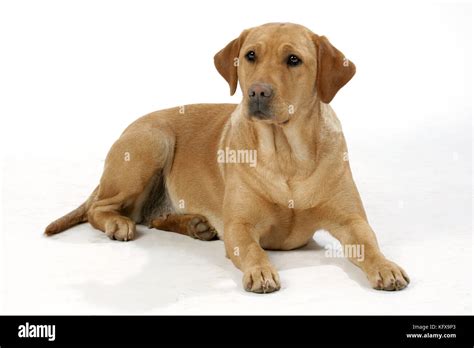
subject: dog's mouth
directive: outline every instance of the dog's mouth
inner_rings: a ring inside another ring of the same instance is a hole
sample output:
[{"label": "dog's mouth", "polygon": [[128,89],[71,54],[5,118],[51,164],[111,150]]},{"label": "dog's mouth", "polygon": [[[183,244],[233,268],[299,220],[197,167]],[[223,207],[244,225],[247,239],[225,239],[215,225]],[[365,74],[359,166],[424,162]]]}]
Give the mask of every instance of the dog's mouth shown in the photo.
[{"label": "dog's mouth", "polygon": [[282,121],[278,121],[275,117],[269,117],[271,118],[266,117],[264,118],[253,116],[249,116],[250,120],[256,122],[261,122],[274,125],[283,127],[283,126],[287,125],[290,121],[290,119],[287,119]]},{"label": "dog's mouth", "polygon": [[250,120],[260,122],[268,123],[283,126],[289,123],[290,118],[284,118],[282,121],[282,117],[278,117],[274,112],[273,108],[268,104],[257,103],[253,102],[249,102],[248,107],[248,116]]},{"label": "dog's mouth", "polygon": [[265,112],[260,110],[256,110],[256,111],[251,112],[250,116],[257,119],[264,120],[269,120],[273,118],[273,116],[267,112]]},{"label": "dog's mouth", "polygon": [[248,101],[248,113],[250,117],[261,120],[270,120],[274,118],[271,105],[269,102],[263,102],[259,100]]},{"label": "dog's mouth", "polygon": [[284,120],[280,121],[275,115],[266,113],[261,111],[257,111],[251,114],[249,112],[249,117],[251,121],[261,122],[278,125],[279,126],[284,126],[288,124],[290,120],[289,118]]}]

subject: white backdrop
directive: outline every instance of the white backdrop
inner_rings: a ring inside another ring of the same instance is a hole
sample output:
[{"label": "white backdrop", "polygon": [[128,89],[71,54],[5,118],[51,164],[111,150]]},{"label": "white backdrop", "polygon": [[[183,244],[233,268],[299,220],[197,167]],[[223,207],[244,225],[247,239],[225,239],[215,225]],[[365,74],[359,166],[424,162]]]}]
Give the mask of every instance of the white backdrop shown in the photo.
[{"label": "white backdrop", "polygon": [[[381,306],[370,310],[386,313],[466,313],[472,310],[471,164],[472,68],[472,6],[470,2],[386,1],[213,1],[1,1],[0,5],[0,108],[2,148],[2,225],[1,310],[8,313],[84,312],[89,313],[178,313],[199,312],[199,305],[154,305],[150,292],[150,303],[141,307],[102,306],[85,295],[91,288],[106,277],[101,269],[85,269],[71,261],[68,255],[93,257],[96,263],[106,262],[86,242],[106,237],[86,225],[46,241],[40,234],[46,223],[82,202],[96,183],[109,147],[129,123],[143,114],[166,107],[199,102],[239,102],[240,92],[230,98],[227,84],[214,69],[212,56],[245,28],[269,22],[287,21],[302,24],[328,39],[357,65],[357,74],[332,102],[348,141],[352,168],[369,215],[381,242],[413,277],[413,285],[402,294],[391,294],[392,300],[361,285],[356,285],[364,291],[342,306],[338,297],[323,303],[308,298],[308,307],[287,300],[303,295],[288,292],[304,285],[329,296],[349,288],[353,282],[344,273],[358,272],[341,261],[336,266],[304,265],[282,275],[289,288],[273,296],[274,303],[240,293],[240,275],[229,266],[217,276],[236,280],[225,290],[234,296],[230,302],[226,293],[220,294],[222,303],[232,302],[239,307],[213,307],[215,312],[265,313],[279,302],[284,313],[362,313],[365,301],[380,301]],[[142,272],[139,282],[149,282],[159,270],[160,260],[154,259],[148,273],[142,269],[151,263],[139,245],[145,241],[158,249],[147,252],[169,256],[181,247],[195,248],[194,241],[183,241],[167,234],[154,234],[125,245],[107,244],[104,258],[121,253],[116,263],[131,274],[112,272],[121,289],[133,293],[128,276]],[[79,273],[85,293],[68,283],[66,265]],[[211,303],[219,297],[201,291],[198,296]],[[317,272],[329,272],[322,288]],[[221,256],[222,246],[214,245],[209,252]],[[177,244],[173,249],[159,250],[161,243]],[[196,290],[188,283],[191,293],[181,296],[188,302]],[[35,297],[26,290],[33,286],[39,289]],[[310,273],[315,284],[302,279]],[[170,272],[168,282],[180,276]],[[274,262],[285,267],[283,258]],[[216,280],[202,278],[202,284]],[[439,280],[440,273],[450,279]],[[121,257],[132,253],[131,259]]]}]

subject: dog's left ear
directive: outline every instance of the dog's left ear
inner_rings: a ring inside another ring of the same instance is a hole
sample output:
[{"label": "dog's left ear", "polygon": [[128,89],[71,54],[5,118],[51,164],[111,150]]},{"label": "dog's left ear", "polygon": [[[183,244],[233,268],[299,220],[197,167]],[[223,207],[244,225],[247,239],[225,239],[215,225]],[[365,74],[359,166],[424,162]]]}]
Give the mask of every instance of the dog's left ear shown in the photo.
[{"label": "dog's left ear", "polygon": [[355,65],[350,61],[337,49],[333,46],[325,36],[319,36],[314,33],[313,40],[316,47],[318,59],[317,64],[317,92],[324,103],[329,103],[340,89],[353,77],[356,71]]},{"label": "dog's left ear", "polygon": [[248,30],[244,30],[239,37],[233,40],[224,48],[217,53],[214,57],[214,63],[216,68],[222,77],[228,82],[230,89],[230,95],[234,94],[236,90],[238,81],[238,75],[237,71],[239,62],[239,55],[241,47],[248,33]]}]

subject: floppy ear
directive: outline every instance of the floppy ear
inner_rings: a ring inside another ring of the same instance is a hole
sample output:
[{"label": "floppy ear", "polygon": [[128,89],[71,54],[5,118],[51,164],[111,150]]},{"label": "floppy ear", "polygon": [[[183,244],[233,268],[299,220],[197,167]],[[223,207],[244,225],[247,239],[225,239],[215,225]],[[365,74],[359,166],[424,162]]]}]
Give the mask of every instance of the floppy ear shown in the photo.
[{"label": "floppy ear", "polygon": [[356,71],[356,67],[352,62],[345,58],[343,54],[333,46],[325,36],[319,36],[315,34],[313,40],[316,46],[318,59],[317,64],[317,91],[321,99],[325,103],[329,103],[334,97],[340,88],[341,88],[352,78]]},{"label": "floppy ear", "polygon": [[222,77],[228,82],[230,89],[230,95],[234,94],[236,90],[238,81],[238,77],[237,70],[239,62],[239,57],[240,49],[248,33],[248,30],[244,30],[239,37],[233,40],[224,48],[217,53],[214,57],[214,64],[216,68]]}]

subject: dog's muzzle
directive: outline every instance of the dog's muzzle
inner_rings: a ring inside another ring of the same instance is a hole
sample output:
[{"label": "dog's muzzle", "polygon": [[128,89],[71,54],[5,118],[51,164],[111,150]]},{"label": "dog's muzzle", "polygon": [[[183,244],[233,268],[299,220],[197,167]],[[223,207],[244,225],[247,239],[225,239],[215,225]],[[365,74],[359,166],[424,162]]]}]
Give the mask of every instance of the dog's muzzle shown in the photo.
[{"label": "dog's muzzle", "polygon": [[273,117],[271,109],[271,103],[273,95],[273,90],[271,85],[263,83],[256,83],[251,85],[248,92],[249,100],[248,106],[249,110],[249,115],[256,118],[261,119],[269,119]]}]

